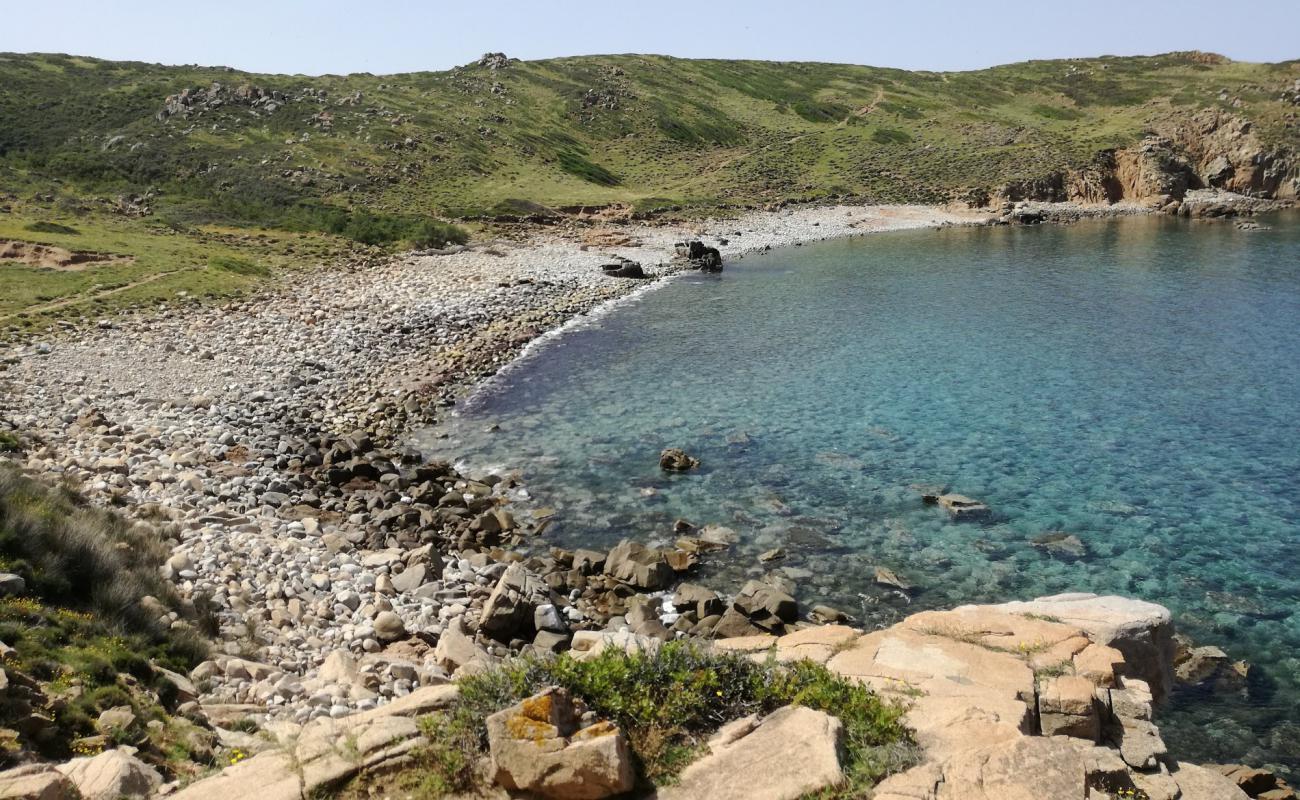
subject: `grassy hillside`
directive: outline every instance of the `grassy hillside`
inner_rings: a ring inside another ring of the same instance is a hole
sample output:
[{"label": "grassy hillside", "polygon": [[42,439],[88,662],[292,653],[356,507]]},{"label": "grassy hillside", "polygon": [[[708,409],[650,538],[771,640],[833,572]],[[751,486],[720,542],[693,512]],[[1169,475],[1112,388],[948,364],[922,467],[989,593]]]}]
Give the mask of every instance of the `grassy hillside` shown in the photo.
[{"label": "grassy hillside", "polygon": [[[1156,121],[1214,107],[1251,119],[1257,137],[1270,146],[1294,149],[1300,138],[1294,94],[1300,62],[1269,65],[1235,63],[1201,53],[1029,62],[964,73],[909,72],[848,65],[674,59],[657,56],[594,56],[527,62],[492,59],[444,72],[307,77],[251,74],[224,68],[168,67],[57,55],[0,55],[0,209],[0,238],[35,223],[103,219],[116,237],[167,235],[209,238],[250,226],[277,231],[271,251],[291,262],[353,242],[380,247],[436,243],[459,235],[435,220],[523,215],[539,210],[618,203],[643,211],[674,207],[689,211],[847,196],[869,200],[943,202],[967,188],[992,189],[1090,163],[1100,151],[1135,144]],[[23,310],[17,303],[85,296],[85,286],[26,294],[0,312]],[[217,275],[217,293],[250,282],[249,276]],[[141,257],[134,269],[151,276],[161,268]],[[70,247],[76,243],[47,232],[44,240]],[[205,266],[203,257],[170,263]],[[111,281],[130,285],[133,275],[121,274]]]},{"label": "grassy hillside", "polygon": [[[198,769],[190,758],[212,750],[211,736],[173,713],[187,699],[184,674],[207,655],[207,646],[198,629],[202,615],[191,606],[187,610],[158,570],[169,550],[156,528],[131,524],[115,513],[86,506],[80,497],[61,487],[51,487],[22,476],[16,468],[0,458],[0,573],[4,573],[4,588],[0,595],[0,666],[7,684],[0,694],[0,768],[36,752],[55,759],[94,753],[119,743],[140,747],[142,757],[170,773]],[[111,726],[100,716],[112,708],[130,712]],[[17,445],[12,435],[0,431],[0,452]]]}]

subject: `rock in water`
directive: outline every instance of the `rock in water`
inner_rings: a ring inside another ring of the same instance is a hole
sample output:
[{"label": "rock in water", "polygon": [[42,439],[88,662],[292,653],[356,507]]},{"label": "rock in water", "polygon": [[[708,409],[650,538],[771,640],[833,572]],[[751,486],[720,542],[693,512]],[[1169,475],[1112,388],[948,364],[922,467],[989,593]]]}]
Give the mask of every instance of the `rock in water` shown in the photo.
[{"label": "rock in water", "polygon": [[666,471],[687,471],[700,466],[700,461],[678,448],[667,448],[660,453],[660,468]]},{"label": "rock in water", "polygon": [[486,722],[493,778],[496,783],[509,790],[532,793],[557,800],[596,800],[629,791],[635,782],[629,746],[621,730],[611,722],[599,721],[583,727],[581,721],[586,709],[562,689],[550,688],[488,718]]},{"label": "rock in water", "polygon": [[882,585],[898,589],[902,591],[909,591],[913,588],[911,584],[904,580],[891,570],[885,567],[879,566],[874,567],[874,578],[876,583]]},{"label": "rock in water", "polygon": [[1063,532],[1050,532],[1032,538],[1030,542],[1033,546],[1041,549],[1049,554],[1071,559],[1082,558],[1086,553],[1086,549],[1083,543],[1076,535]]},{"label": "rock in water", "polygon": [[990,510],[985,504],[960,494],[946,494],[937,498],[937,503],[943,508],[956,520],[967,520],[986,519],[990,514]]}]

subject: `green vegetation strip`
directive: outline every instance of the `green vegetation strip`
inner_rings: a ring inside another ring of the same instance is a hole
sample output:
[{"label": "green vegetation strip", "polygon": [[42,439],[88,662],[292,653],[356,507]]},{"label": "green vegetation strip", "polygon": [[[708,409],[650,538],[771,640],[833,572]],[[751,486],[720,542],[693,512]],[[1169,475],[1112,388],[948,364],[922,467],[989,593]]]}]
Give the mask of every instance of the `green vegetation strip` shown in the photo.
[{"label": "green vegetation strip", "polygon": [[898,706],[883,701],[869,690],[808,661],[780,665],[772,659],[759,663],[742,656],[714,652],[689,642],[672,642],[653,654],[607,651],[585,662],[566,655],[553,658],[522,658],[460,681],[461,695],[454,709],[421,720],[428,743],[415,754],[417,767],[402,775],[403,789],[431,798],[473,790],[477,776],[475,766],[486,750],[484,719],[550,685],[566,688],[602,718],[613,720],[627,735],[644,782],[669,785],[685,766],[703,753],[703,742],[724,723],[752,714],[765,714],[792,703],[836,715],[844,725],[844,783],[817,796],[825,798],[859,798],[883,777],[912,764],[916,753]]}]

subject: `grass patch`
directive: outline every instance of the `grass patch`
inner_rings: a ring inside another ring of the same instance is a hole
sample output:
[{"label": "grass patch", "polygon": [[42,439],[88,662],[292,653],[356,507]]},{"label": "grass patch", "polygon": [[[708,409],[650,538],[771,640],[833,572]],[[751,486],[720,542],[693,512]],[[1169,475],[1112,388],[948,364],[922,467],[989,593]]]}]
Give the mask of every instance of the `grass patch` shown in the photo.
[{"label": "grass patch", "polygon": [[8,431],[0,431],[0,453],[9,452],[17,452],[20,448],[20,442],[16,434]]},{"label": "grass patch", "polygon": [[265,277],[270,274],[270,270],[264,265],[255,263],[246,259],[228,256],[215,256],[209,260],[209,266],[215,269],[238,275],[248,276]]},{"label": "grass patch", "polygon": [[25,745],[49,757],[69,757],[74,739],[94,734],[94,719],[108,707],[131,706],[141,720],[160,719],[176,700],[176,687],[154,670],[152,663],[183,673],[207,656],[207,646],[195,628],[173,629],[159,618],[180,604],[172,588],[157,571],[168,550],[154,529],[131,524],[112,512],[87,507],[77,496],[61,488],[49,488],[23,476],[12,466],[0,464],[0,569],[20,575],[27,585],[22,595],[0,598],[0,640],[15,649],[4,665],[12,681],[35,681],[47,716],[40,725],[31,723],[34,702],[9,693],[0,699],[0,725],[20,731]]},{"label": "grass patch", "polygon": [[47,221],[39,221],[26,225],[25,229],[32,232],[71,235],[79,235],[80,231],[70,226],[60,224]]},{"label": "grass patch", "polygon": [[844,724],[844,765],[847,782],[821,795],[826,798],[858,798],[883,777],[910,764],[914,751],[899,707],[886,703],[864,687],[848,681],[811,662],[778,665],[773,659],[760,664],[738,655],[714,653],[687,642],[673,642],[651,655],[607,651],[590,661],[577,661],[566,654],[550,659],[522,658],[460,681],[461,695],[454,708],[422,722],[428,742],[416,755],[417,767],[401,776],[401,788],[433,796],[472,791],[476,777],[473,766],[486,749],[484,718],[550,685],[564,687],[601,717],[614,721],[626,733],[644,784],[667,784],[702,751],[706,739],[724,723],[752,714],[765,714],[792,703],[835,714]]}]

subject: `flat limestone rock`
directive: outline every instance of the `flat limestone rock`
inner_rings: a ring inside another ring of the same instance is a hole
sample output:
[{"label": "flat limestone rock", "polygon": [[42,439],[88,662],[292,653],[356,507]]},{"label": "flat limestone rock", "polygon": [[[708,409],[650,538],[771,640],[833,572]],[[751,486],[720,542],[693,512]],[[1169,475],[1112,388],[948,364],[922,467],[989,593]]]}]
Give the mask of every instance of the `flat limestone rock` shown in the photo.
[{"label": "flat limestone rock", "polygon": [[1034,676],[1027,664],[1013,655],[935,633],[896,627],[862,636],[850,647],[832,657],[826,664],[829,669],[846,677],[862,679],[874,686],[887,688],[891,681],[932,695],[971,696],[991,691],[1024,701],[1032,701],[1035,695]]},{"label": "flat limestone rock", "polygon": [[787,706],[769,715],[746,733],[728,741],[716,736],[709,753],[683,770],[678,785],[658,791],[658,800],[792,800],[843,781],[838,751],[842,728],[840,721],[822,712],[799,706]]},{"label": "flat limestone rock", "polygon": [[1063,798],[1110,797],[1119,789],[1134,788],[1125,766],[1112,751],[1069,737],[1023,737],[987,747],[972,748],[942,765],[942,780],[934,797],[938,800],[1039,800]]},{"label": "flat limestone rock", "polygon": [[[1086,593],[1070,593],[984,607],[1016,614],[1032,614],[1056,619],[1083,630],[1093,642],[1112,647],[1122,653],[1127,663],[1126,669],[1149,683],[1157,703],[1166,698],[1173,683],[1173,666],[1175,651],[1172,616],[1167,608],[1153,603],[1116,596],[1102,596]],[[958,611],[975,607],[954,609]]]},{"label": "flat limestone rock", "polygon": [[169,796],[173,800],[232,800],[236,798],[255,797],[259,800],[301,800],[303,793],[302,782],[296,770],[297,764],[291,755],[281,750],[273,750],[259,754],[223,770],[216,775],[194,783],[176,793]]},{"label": "flat limestone rock", "polygon": [[1178,800],[1249,800],[1249,796],[1231,779],[1214,770],[1191,764],[1179,764],[1175,770],[1170,771],[1181,793]]}]

